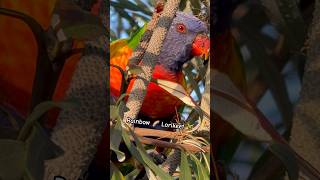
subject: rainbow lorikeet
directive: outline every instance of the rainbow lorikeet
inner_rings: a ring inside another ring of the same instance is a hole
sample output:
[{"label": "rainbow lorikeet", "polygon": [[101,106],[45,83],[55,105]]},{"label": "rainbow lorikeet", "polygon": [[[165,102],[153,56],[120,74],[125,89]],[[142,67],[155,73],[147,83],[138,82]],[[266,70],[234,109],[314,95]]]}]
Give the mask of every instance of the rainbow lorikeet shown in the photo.
[{"label": "rainbow lorikeet", "polygon": [[[157,62],[152,77],[155,79],[161,79],[181,84],[183,84],[184,80],[182,71],[182,67],[184,63],[190,60],[195,56],[208,56],[210,46],[210,42],[207,35],[208,31],[206,24],[199,19],[186,13],[181,12],[177,12],[176,16],[173,21],[165,39]],[[153,82],[150,82],[139,114],[139,118],[152,121],[161,119],[162,120],[171,121],[175,115],[176,111],[182,104],[181,100],[172,95]],[[117,41],[112,43],[110,49],[110,65],[115,65],[118,67],[110,66],[110,96],[117,98],[120,96],[122,74],[118,68],[125,70],[133,51],[130,47],[125,45],[127,41]],[[106,131],[105,131],[97,152],[94,167],[99,169],[105,166],[107,162],[108,150],[106,144],[109,143],[109,136]],[[134,79],[130,81],[127,91],[129,93],[134,82]]]},{"label": "rainbow lorikeet", "polygon": [[[195,56],[208,56],[210,46],[210,42],[207,35],[208,31],[206,24],[194,16],[181,12],[177,12],[176,16],[173,21],[165,39],[157,62],[153,74],[153,79],[161,79],[181,84],[183,84],[184,80],[182,71],[182,67],[184,63],[190,60]],[[160,120],[171,121],[175,115],[176,111],[182,104],[181,100],[172,95],[160,87],[155,82],[150,82],[147,88],[147,91],[139,114],[139,118],[147,118],[147,120]],[[121,46],[121,43],[126,43],[123,41],[119,41],[111,44],[110,59],[110,64],[120,67],[125,70],[133,51],[129,46],[124,46],[120,49],[117,49],[117,52],[113,51],[113,46]],[[122,75],[118,68],[111,66],[110,69],[110,93],[112,97],[120,97],[121,81]],[[108,143],[109,137],[105,134],[100,146],[97,157],[106,157],[106,155],[101,155],[106,153],[107,149],[102,150],[104,146],[102,144]],[[129,93],[134,82],[134,78],[130,83],[128,87],[127,93]],[[101,158],[97,159],[99,165],[105,165],[106,162],[102,162]]]},{"label": "rainbow lorikeet", "polygon": [[[182,65],[186,62],[190,60],[195,56],[208,56],[210,43],[207,35],[208,31],[206,24],[199,19],[186,13],[181,12],[177,12],[176,16],[173,21],[165,39],[156,65],[153,74],[153,79],[162,79],[182,84],[184,80],[182,70]],[[157,119],[172,118],[176,111],[183,103],[177,98],[173,96],[153,82],[151,82],[148,86],[146,95],[140,111],[140,115],[149,119]],[[110,92],[112,97],[119,97],[120,93],[122,75],[118,68],[110,66]],[[125,70],[132,52],[132,51],[128,46],[120,50],[124,53],[120,53],[112,58],[112,48],[111,51],[111,55],[110,64],[120,67]],[[128,93],[131,90],[134,80],[132,80],[128,87]]]}]

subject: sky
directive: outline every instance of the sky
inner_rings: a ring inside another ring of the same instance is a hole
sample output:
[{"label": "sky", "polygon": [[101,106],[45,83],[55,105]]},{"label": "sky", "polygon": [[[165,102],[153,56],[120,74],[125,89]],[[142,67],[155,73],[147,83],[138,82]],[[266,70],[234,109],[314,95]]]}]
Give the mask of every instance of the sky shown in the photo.
[{"label": "sky", "polygon": [[[119,18],[117,13],[113,7],[111,7],[110,10],[110,27],[112,31],[116,32],[117,30],[116,31],[118,24],[118,18]],[[123,18],[122,22],[125,29],[130,28],[130,26],[129,22],[125,19]],[[139,27],[142,27],[145,23],[142,19],[138,18],[136,20],[137,24],[138,22]],[[125,32],[121,32],[121,33],[119,38],[128,38],[129,34],[128,34]],[[152,9],[146,2],[146,0],[141,0],[142,2]],[[124,0],[122,0],[113,0],[111,1],[120,2]],[[130,13],[133,11],[127,10],[126,11]],[[132,0],[128,0],[130,1],[134,3],[134,1]],[[139,13],[142,15],[144,15],[145,14]],[[147,16],[145,17],[150,17],[148,16]]]}]

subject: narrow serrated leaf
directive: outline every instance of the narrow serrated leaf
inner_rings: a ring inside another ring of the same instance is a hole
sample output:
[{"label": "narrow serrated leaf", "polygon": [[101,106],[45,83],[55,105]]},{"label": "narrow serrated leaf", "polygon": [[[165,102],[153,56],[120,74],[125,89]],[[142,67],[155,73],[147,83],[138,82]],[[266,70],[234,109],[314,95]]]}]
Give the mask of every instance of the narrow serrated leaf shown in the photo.
[{"label": "narrow serrated leaf", "polygon": [[190,0],[191,7],[193,14],[197,15],[201,12],[201,8],[200,1],[198,0]]},{"label": "narrow serrated leaf", "polygon": [[132,36],[128,41],[128,46],[133,49],[137,48],[136,47],[140,42],[140,40],[144,33],[146,29],[146,23],[145,25],[135,32]]},{"label": "narrow serrated leaf", "polygon": [[141,163],[145,166],[149,167],[151,170],[155,172],[156,176],[159,176],[159,178],[164,179],[172,179],[172,178],[156,165],[146,153],[139,140],[135,137],[134,133],[130,130],[130,134],[134,137],[135,141],[135,142],[138,146],[138,147],[134,145],[133,144],[130,140],[129,136],[127,131],[122,131],[122,135],[123,139],[131,154]]},{"label": "narrow serrated leaf", "polygon": [[153,172],[154,171],[152,171],[147,167],[145,167],[145,170],[149,180],[158,180]]},{"label": "narrow serrated leaf", "polygon": [[123,180],[125,179],[121,172],[115,165],[113,162],[110,162],[111,168],[110,166],[110,170],[111,180]]},{"label": "narrow serrated leaf", "polygon": [[125,176],[125,180],[130,180],[135,179],[138,174],[139,174],[141,170],[139,169],[134,169],[134,170],[130,172],[130,173]]},{"label": "narrow serrated leaf", "polygon": [[150,11],[146,10],[143,8],[129,1],[125,1],[117,2],[111,1],[110,4],[112,6],[124,9],[126,9],[134,11],[139,11],[146,14],[151,16],[153,14]]},{"label": "narrow serrated leaf", "polygon": [[131,129],[130,128],[130,133],[133,137],[137,145],[137,149],[140,153],[141,156],[145,163],[156,175],[157,176],[161,179],[173,179],[167,174],[153,162],[149,156],[146,152],[144,148],[139,140]]},{"label": "narrow serrated leaf", "polygon": [[196,105],[192,99],[188,94],[184,88],[180,84],[173,82],[165,80],[159,79],[154,79],[154,83],[155,82],[162,88],[174,96],[178,98],[186,104],[192,107],[196,107]]},{"label": "narrow serrated leaf", "polygon": [[20,140],[26,139],[28,137],[26,137],[29,131],[30,132],[32,126],[37,122],[39,118],[52,108],[57,107],[63,109],[69,109],[79,107],[79,103],[80,104],[76,99],[68,99],[60,102],[56,102],[50,101],[43,102],[37,105],[29,116],[27,117],[26,122],[22,128],[17,139]]},{"label": "narrow serrated leaf", "polygon": [[199,180],[209,179],[209,174],[205,173],[207,172],[204,167],[200,161],[195,155],[191,154],[190,155],[190,156],[193,160],[195,163],[197,168],[196,173],[196,179]]},{"label": "narrow serrated leaf", "polygon": [[192,178],[191,170],[189,164],[186,152],[182,150],[181,152],[181,156],[180,171],[180,179],[187,180],[191,180]]},{"label": "narrow serrated leaf", "polygon": [[115,119],[119,116],[119,114],[118,107],[114,105],[111,105],[110,108],[110,119],[114,120]]},{"label": "narrow serrated leaf", "polygon": [[213,98],[214,102],[213,109],[216,113],[222,117],[224,121],[225,121],[232,125],[232,126],[243,134],[251,138],[262,141],[267,141],[267,142],[272,140],[271,136],[267,133],[260,123],[259,117],[255,113],[250,105],[246,100],[246,99],[231,81],[226,75],[221,73],[217,71],[213,71],[213,74],[215,85],[213,89]]},{"label": "narrow serrated leaf", "polygon": [[38,122],[35,126],[34,124],[31,134],[26,141],[26,148],[25,169],[25,173],[28,178],[31,179],[37,180],[38,179],[43,179],[44,173],[44,164],[45,160],[46,160],[58,157],[58,156],[63,154],[63,150],[51,141],[49,136],[46,133],[39,123]]},{"label": "narrow serrated leaf", "polygon": [[122,131],[121,120],[118,119],[116,124],[115,126],[110,128],[110,149],[113,150],[116,154],[119,161],[119,162],[123,162],[125,159],[125,154],[119,150],[119,148],[122,138]]}]

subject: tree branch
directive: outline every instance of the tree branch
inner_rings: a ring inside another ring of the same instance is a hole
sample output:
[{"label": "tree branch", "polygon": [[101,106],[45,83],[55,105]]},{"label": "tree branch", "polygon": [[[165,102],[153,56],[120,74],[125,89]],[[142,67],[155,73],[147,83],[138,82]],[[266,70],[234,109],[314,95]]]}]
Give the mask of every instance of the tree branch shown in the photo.
[{"label": "tree branch", "polygon": [[138,65],[141,59],[145,53],[149,44],[150,39],[157,24],[164,4],[163,0],[158,0],[157,4],[156,5],[155,10],[152,17],[150,22],[147,25],[146,30],[142,37],[141,38],[140,42],[136,48],[134,52],[129,60],[129,66],[134,65]]},{"label": "tree branch", "polygon": [[319,131],[320,123],[320,116],[319,112],[320,98],[320,43],[320,2],[316,1],[315,5],[315,9],[312,23],[309,35],[309,46],[307,54],[307,58],[303,80],[302,88],[299,101],[297,105],[295,110],[292,130],[291,143],[290,143],[296,151],[300,154],[307,160],[315,167],[320,171],[320,158],[318,154],[320,150],[320,129]]},{"label": "tree branch", "polygon": [[142,105],[143,100],[146,93],[146,89],[152,77],[154,67],[158,58],[161,49],[167,32],[178,9],[181,0],[170,0],[165,4],[163,12],[159,18],[157,26],[154,31],[151,37],[149,45],[143,58],[141,62],[141,68],[144,73],[140,73],[134,83],[127,102],[126,105],[130,110],[124,113],[123,121],[125,122],[129,119],[135,119],[139,112]]},{"label": "tree branch", "polygon": [[[85,46],[87,53],[83,55],[78,63],[69,88],[67,92],[67,97],[73,97],[79,100],[80,104],[80,109],[70,111],[66,110],[61,112],[58,118],[58,122],[52,133],[52,140],[64,150],[64,154],[54,159],[49,160],[45,162],[45,174],[44,179],[52,179],[56,176],[62,176],[68,179],[78,179],[87,169],[89,164],[94,156],[103,131],[107,124],[106,121],[108,116],[106,108],[107,106],[107,82],[104,74],[107,67],[106,62],[106,53],[109,46],[108,43],[108,37],[104,35],[91,41],[87,41]],[[100,15],[104,25],[108,25],[107,8],[106,0],[101,2],[100,6],[101,11]],[[98,54],[93,49],[103,49],[102,54]]]},{"label": "tree branch", "polygon": [[208,152],[210,151],[210,147],[208,146],[202,147],[201,149],[195,146],[190,145],[186,144],[170,143],[165,141],[154,139],[143,137],[139,137],[140,141],[144,144],[148,144],[157,146],[161,147],[177,149],[181,150],[182,149],[186,150],[190,152],[201,152],[202,150],[206,152]]}]

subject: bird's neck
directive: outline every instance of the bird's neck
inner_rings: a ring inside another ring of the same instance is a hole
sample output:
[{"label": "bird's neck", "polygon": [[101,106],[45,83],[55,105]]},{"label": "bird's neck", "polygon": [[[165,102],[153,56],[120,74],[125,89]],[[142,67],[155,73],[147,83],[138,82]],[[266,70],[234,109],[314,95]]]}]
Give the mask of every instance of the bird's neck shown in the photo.
[{"label": "bird's neck", "polygon": [[178,61],[170,60],[166,60],[168,61],[162,61],[160,62],[161,66],[169,72],[172,73],[177,73],[182,71],[182,69],[183,63]]},{"label": "bird's neck", "polygon": [[181,70],[179,71],[175,71],[168,69],[165,65],[161,64],[157,64],[155,67],[153,74],[153,78],[158,79],[162,79],[171,81],[179,83],[180,82],[182,82],[183,78],[183,74]]},{"label": "bird's neck", "polygon": [[[176,51],[172,50],[173,51],[163,50],[165,51],[161,52],[158,60],[158,64],[159,64],[168,71],[172,73],[177,73],[182,71],[182,67],[184,63],[185,62],[191,58],[187,55],[184,55],[188,53],[173,53]],[[169,49],[171,48],[166,48]],[[169,45],[168,47],[170,47]]]}]

